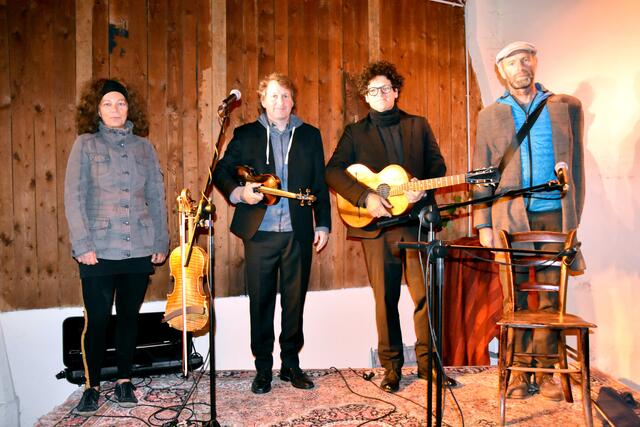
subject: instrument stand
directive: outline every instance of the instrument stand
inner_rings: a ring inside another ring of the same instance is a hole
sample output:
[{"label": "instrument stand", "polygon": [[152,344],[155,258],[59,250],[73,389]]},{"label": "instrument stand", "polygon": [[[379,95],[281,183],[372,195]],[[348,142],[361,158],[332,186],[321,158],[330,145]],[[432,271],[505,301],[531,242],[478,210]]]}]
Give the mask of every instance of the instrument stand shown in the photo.
[{"label": "instrument stand", "polygon": [[[441,427],[443,412],[443,387],[444,369],[442,362],[442,334],[444,282],[445,267],[444,260],[449,248],[493,250],[492,248],[485,248],[451,245],[435,238],[435,231],[440,223],[440,211],[470,205],[490,202],[505,197],[511,197],[538,192],[558,190],[565,190],[565,186],[557,181],[550,181],[546,183],[521,189],[511,190],[490,196],[442,206],[430,205],[423,208],[418,215],[421,224],[429,228],[427,242],[398,242],[398,248],[403,249],[415,249],[427,252],[429,256],[426,273],[429,281],[425,286],[429,296],[429,329],[431,337],[429,345],[427,400],[427,426],[432,425],[434,399],[433,392],[434,379],[433,374],[433,368],[436,367],[435,384],[436,388],[435,399],[435,426]],[[395,225],[415,219],[413,213],[402,217],[393,218],[393,223],[388,225]],[[494,250],[503,251],[526,252],[542,254],[556,254],[556,252],[531,250],[514,250],[497,248]]]},{"label": "instrument stand", "polygon": [[205,426],[220,427],[217,417],[216,402],[216,372],[215,368],[216,364],[215,359],[215,331],[216,327],[215,322],[215,312],[214,308],[215,294],[214,269],[215,255],[214,251],[215,249],[214,234],[213,219],[215,212],[215,206],[209,202],[205,208],[207,219],[203,221],[208,231],[207,236],[207,246],[209,257],[208,271],[207,278],[210,300],[209,309],[209,332],[210,372],[210,385],[209,389],[210,399],[210,420],[204,423]]},{"label": "instrument stand", "polygon": [[[215,260],[215,256],[214,252],[215,248],[213,223],[215,214],[215,207],[211,201],[207,196],[213,189],[213,172],[219,158],[219,152],[225,129],[229,118],[229,109],[224,109],[218,111],[220,118],[220,129],[217,140],[214,153],[208,172],[208,178],[200,198],[194,219],[195,224],[205,226],[208,230],[207,248],[209,255],[207,279],[210,299],[209,310],[209,342],[210,364],[210,420],[203,422],[205,426],[219,427],[220,425],[217,419],[216,399],[215,338],[215,312],[214,307],[215,285],[214,278]],[[189,249],[186,259],[186,264],[188,265],[196,235],[195,231],[197,227],[194,227],[194,231],[189,240]],[[205,214],[207,219],[202,219]]]},{"label": "instrument stand", "polygon": [[434,380],[433,376],[434,368],[436,373],[435,377],[436,393],[435,399],[436,411],[436,425],[440,426],[442,422],[443,400],[443,382],[444,372],[440,356],[442,352],[442,314],[444,278],[444,257],[446,253],[446,249],[441,241],[436,239],[436,231],[441,222],[440,210],[434,205],[429,205],[421,210],[419,216],[422,225],[428,226],[427,244],[428,252],[435,257],[428,256],[427,275],[429,282],[425,281],[425,291],[429,294],[428,306],[430,323],[427,325],[430,336],[428,348],[429,355],[427,367],[428,371],[427,377],[428,381],[427,394],[427,425],[431,426],[434,400],[433,391]]}]

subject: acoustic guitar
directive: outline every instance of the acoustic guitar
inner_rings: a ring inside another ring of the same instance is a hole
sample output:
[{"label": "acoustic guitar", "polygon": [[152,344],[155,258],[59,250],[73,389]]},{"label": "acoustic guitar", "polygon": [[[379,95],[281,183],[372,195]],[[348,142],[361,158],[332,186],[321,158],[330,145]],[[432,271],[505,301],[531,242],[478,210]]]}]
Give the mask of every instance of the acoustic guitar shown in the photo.
[{"label": "acoustic guitar", "polygon": [[[484,168],[462,174],[415,181],[411,181],[407,172],[400,165],[389,165],[378,173],[372,172],[367,166],[360,164],[353,164],[347,168],[346,172],[359,182],[372,189],[375,193],[388,200],[391,205],[390,212],[393,216],[401,215],[408,210],[411,205],[405,195],[405,191],[414,191],[431,190],[466,183],[470,184],[491,185],[497,184],[499,180],[499,171],[495,168]],[[373,222],[376,218],[372,217],[365,207],[356,207],[337,193],[337,204],[339,215],[345,223],[354,228],[362,228]]]},{"label": "acoustic guitar", "polygon": [[297,193],[290,192],[280,189],[281,181],[279,177],[271,174],[256,174],[253,168],[246,166],[236,166],[236,172],[242,183],[251,182],[263,184],[259,187],[255,187],[254,191],[264,194],[264,203],[268,205],[272,205],[277,203],[281,197],[295,199],[299,200],[301,206],[305,204],[311,205],[316,199],[315,195],[310,194],[310,190],[307,188],[303,194],[302,189]]}]

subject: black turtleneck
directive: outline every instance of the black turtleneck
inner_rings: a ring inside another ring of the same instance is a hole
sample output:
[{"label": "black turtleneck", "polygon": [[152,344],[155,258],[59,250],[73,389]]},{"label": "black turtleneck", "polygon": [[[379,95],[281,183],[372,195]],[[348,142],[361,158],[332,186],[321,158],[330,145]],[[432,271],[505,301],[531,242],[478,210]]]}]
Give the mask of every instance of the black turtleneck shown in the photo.
[{"label": "black turtleneck", "polygon": [[379,112],[374,110],[370,110],[370,116],[372,121],[376,126],[383,127],[387,127],[399,124],[400,120],[400,111],[396,105],[391,109],[383,112]]},{"label": "black turtleneck", "polygon": [[392,164],[402,164],[404,158],[402,144],[402,138],[400,130],[400,112],[397,106],[394,105],[393,109],[382,112],[371,110],[369,114],[372,122],[376,127],[385,147],[389,162]]}]

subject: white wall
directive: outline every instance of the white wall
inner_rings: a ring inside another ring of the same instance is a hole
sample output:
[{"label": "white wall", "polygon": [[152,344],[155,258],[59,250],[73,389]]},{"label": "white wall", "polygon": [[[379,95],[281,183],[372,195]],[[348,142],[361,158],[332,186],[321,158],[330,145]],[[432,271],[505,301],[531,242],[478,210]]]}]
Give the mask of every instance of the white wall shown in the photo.
[{"label": "white wall", "polygon": [[[6,375],[11,374],[20,405],[22,426],[30,426],[41,416],[65,400],[78,387],[63,380],[58,380],[53,377],[64,368],[62,360],[62,323],[66,317],[82,316],[82,308],[32,310],[0,313],[0,325],[3,329],[10,368],[10,372],[0,372],[0,381],[7,381]],[[377,346],[373,297],[369,287],[335,291],[313,292],[308,294],[305,309],[305,346],[300,355],[302,368],[353,367],[371,367],[370,350]],[[254,369],[253,360],[250,349],[248,297],[235,297],[216,300],[216,309],[218,328],[216,339],[216,369]],[[400,307],[404,343],[413,345],[415,338],[412,319],[413,305],[407,290],[403,286]],[[196,349],[204,357],[208,351],[209,337],[205,335],[196,339]],[[147,312],[164,311],[164,302],[144,303],[142,311]],[[274,352],[274,368],[279,369],[279,348],[277,342]],[[274,322],[277,335],[279,332],[280,318],[278,313]]]},{"label": "white wall", "polygon": [[498,50],[511,41],[524,39],[538,46],[538,71],[536,79],[553,92],[571,94],[581,99],[585,113],[585,164],[587,180],[587,198],[579,233],[587,263],[587,273],[573,280],[571,291],[572,309],[599,325],[591,339],[594,365],[640,390],[640,311],[636,305],[640,303],[640,257],[636,248],[640,237],[640,61],[638,50],[640,44],[640,0],[602,1],[598,0],[469,0],[467,8],[467,38],[473,65],[477,74],[485,106],[505,91],[499,84],[494,67],[494,58]]}]

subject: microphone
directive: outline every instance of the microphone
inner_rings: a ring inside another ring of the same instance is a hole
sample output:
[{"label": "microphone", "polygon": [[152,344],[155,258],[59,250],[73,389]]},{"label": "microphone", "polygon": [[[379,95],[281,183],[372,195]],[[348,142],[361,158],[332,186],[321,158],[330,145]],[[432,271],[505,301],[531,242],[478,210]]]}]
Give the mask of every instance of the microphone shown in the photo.
[{"label": "microphone", "polygon": [[563,194],[567,192],[569,188],[568,179],[569,177],[568,166],[566,162],[559,162],[554,166],[555,173],[558,179],[558,183],[562,186],[561,193]]},{"label": "microphone", "polygon": [[218,108],[218,115],[222,118],[228,110],[230,105],[237,101],[241,100],[241,92],[236,89],[232,89],[228,97],[223,100]]}]

